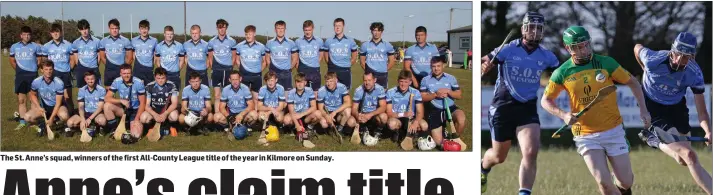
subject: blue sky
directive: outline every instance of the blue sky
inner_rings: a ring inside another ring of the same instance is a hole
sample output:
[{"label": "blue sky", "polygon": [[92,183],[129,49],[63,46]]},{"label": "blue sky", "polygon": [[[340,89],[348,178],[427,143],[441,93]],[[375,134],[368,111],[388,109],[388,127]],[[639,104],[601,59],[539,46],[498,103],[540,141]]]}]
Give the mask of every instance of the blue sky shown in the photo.
[{"label": "blue sky", "polygon": [[[385,26],[384,39],[388,41],[400,41],[402,37],[402,28],[406,29],[405,40],[414,40],[413,33],[415,28],[421,25],[427,27],[429,34],[429,41],[447,41],[446,32],[449,28],[449,8],[472,9],[472,2],[187,2],[187,26],[197,24],[201,26],[204,34],[212,35],[216,34],[215,21],[219,18],[225,18],[230,24],[228,33],[232,35],[243,35],[243,28],[249,24],[256,25],[258,34],[274,36],[274,21],[283,20],[287,23],[287,36],[294,37],[302,35],[301,24],[309,18],[315,22],[315,35],[320,37],[320,25],[322,37],[333,36],[332,21],[338,17],[344,18],[346,22],[345,34],[363,40],[368,39],[370,35],[369,26],[371,22],[381,21]],[[138,20],[147,19],[151,22],[151,32],[161,32],[165,25],[172,25],[177,33],[183,33],[183,2],[67,2],[63,3],[57,2],[3,2],[0,11],[3,16],[8,15],[25,17],[31,15],[44,17],[50,20],[60,19],[64,7],[64,18],[78,20],[84,18],[88,20],[95,34],[101,33],[109,19],[116,18],[121,22],[122,32],[130,31],[133,23],[133,31],[138,31]],[[473,10],[455,10],[453,16],[453,28],[472,25]],[[101,21],[104,13],[104,22]]]}]

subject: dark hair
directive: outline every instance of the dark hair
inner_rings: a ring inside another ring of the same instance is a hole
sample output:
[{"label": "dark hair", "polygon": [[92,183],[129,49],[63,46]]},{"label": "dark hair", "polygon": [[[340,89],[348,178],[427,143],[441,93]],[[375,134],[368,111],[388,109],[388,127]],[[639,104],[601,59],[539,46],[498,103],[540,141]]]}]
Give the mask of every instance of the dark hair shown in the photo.
[{"label": "dark hair", "polygon": [[427,35],[427,31],[426,27],[422,26],[418,26],[415,31],[415,33],[422,32],[426,33]]},{"label": "dark hair", "polygon": [[54,62],[53,62],[50,60],[44,60],[42,64],[43,69],[45,67],[54,67]]},{"label": "dark hair", "polygon": [[21,28],[21,32],[24,33],[30,33],[31,35],[32,31],[31,28],[28,26],[22,26]]},{"label": "dark hair", "polygon": [[405,79],[406,79],[410,80],[412,76],[412,73],[409,71],[404,70],[400,71],[398,76],[398,80]]},{"label": "dark hair", "polygon": [[295,82],[300,82],[305,81],[305,77],[306,77],[305,73],[299,72],[299,73],[295,75]]},{"label": "dark hair", "polygon": [[77,28],[80,30],[89,29],[90,27],[90,26],[89,22],[85,19],[80,19],[82,20],[79,20],[77,24]]},{"label": "dark hair", "polygon": [[51,24],[50,31],[48,32],[62,32],[62,28],[61,24],[56,23],[52,23],[54,24]]},{"label": "dark hair", "polygon": [[248,25],[244,28],[244,32],[246,33],[251,31],[254,32],[256,31],[256,27],[252,25]]},{"label": "dark hair", "polygon": [[342,24],[346,24],[345,23],[344,19],[340,18],[336,18],[333,23],[341,22]]},{"label": "dark hair", "polygon": [[84,77],[91,76],[95,76],[96,75],[94,71],[92,70],[90,70],[84,73]]},{"label": "dark hair", "polygon": [[155,69],[154,72],[154,76],[161,75],[167,75],[167,71],[166,69],[162,67],[159,67]]},{"label": "dark hair", "polygon": [[118,19],[114,18],[115,19],[111,19],[108,23],[108,26],[114,25],[118,27],[120,27],[120,23]]},{"label": "dark hair", "polygon": [[198,78],[200,79],[200,74],[198,72],[194,71],[192,71],[189,75],[189,80],[190,80]]},{"label": "dark hair", "polygon": [[227,21],[221,18],[222,19],[218,19],[216,22],[216,27],[220,27],[223,26],[227,28],[229,24],[228,23]]},{"label": "dark hair", "polygon": [[269,72],[265,73],[263,80],[266,81],[270,79],[271,78],[277,78],[277,76],[276,72],[275,72],[271,70],[272,71],[267,71]]},{"label": "dark hair", "polygon": [[231,77],[233,75],[238,75],[239,77],[243,76],[241,74],[238,70],[232,70],[230,73]]},{"label": "dark hair", "polygon": [[446,59],[444,55],[439,55],[441,56],[433,57],[431,58],[431,62],[432,64],[435,63],[439,62],[444,63],[446,63]]},{"label": "dark hair", "polygon": [[148,20],[146,19],[142,20],[139,22],[139,27],[142,28],[140,27],[145,27],[150,29],[150,24]]},{"label": "dark hair", "polygon": [[286,22],[285,22],[281,20],[280,20],[275,23],[275,27],[280,26],[285,26],[286,28]]},{"label": "dark hair", "polygon": [[303,22],[303,28],[309,27],[313,27],[314,25],[313,21],[311,20],[307,20]]},{"label": "dark hair", "polygon": [[373,77],[374,77],[373,72],[370,72],[368,71],[364,73],[364,76],[371,75]]},{"label": "dark hair", "polygon": [[379,22],[372,22],[370,26],[370,30],[375,30],[375,29],[379,31],[384,31],[384,27],[383,23]]},{"label": "dark hair", "polygon": [[172,26],[168,25],[164,27],[164,31],[169,31],[173,32],[174,30]]},{"label": "dark hair", "polygon": [[123,63],[120,67],[120,70],[129,69],[127,70],[132,70],[132,66],[129,64],[124,63],[124,65]]}]

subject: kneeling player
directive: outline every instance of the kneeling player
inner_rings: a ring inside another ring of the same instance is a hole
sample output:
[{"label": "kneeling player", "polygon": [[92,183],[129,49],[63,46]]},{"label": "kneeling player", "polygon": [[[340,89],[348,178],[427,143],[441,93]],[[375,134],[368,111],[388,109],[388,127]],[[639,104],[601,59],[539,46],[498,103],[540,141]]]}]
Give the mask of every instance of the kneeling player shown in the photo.
[{"label": "kneeling player", "polygon": [[258,102],[257,109],[261,122],[265,123],[269,119],[271,114],[275,120],[274,122],[282,124],[287,123],[289,124],[291,120],[289,116],[285,117],[284,112],[284,108],[286,107],[285,98],[286,100],[285,93],[283,86],[277,83],[278,80],[276,72],[270,71],[265,74],[263,81],[267,84],[259,89],[258,96]]},{"label": "kneeling player", "polygon": [[[31,124],[38,124],[39,128],[37,130],[39,137],[44,136],[47,131],[45,123],[50,125],[53,125],[57,118],[62,121],[69,119],[67,109],[63,104],[64,83],[58,78],[53,76],[54,67],[54,63],[48,60],[42,64],[43,75],[32,81],[31,88],[29,95],[31,103],[31,108],[24,116],[25,121]],[[44,115],[47,119],[44,124],[38,120],[43,118]]]},{"label": "kneeling player", "polygon": [[[363,79],[363,85],[360,86],[355,90],[352,107],[352,118],[349,119],[348,126],[353,127],[358,125],[360,135],[362,138],[370,134],[369,129],[375,128],[374,135],[377,139],[381,137],[383,128],[386,124],[388,118],[385,112],[386,108],[386,100],[385,89],[380,85],[376,83],[376,79],[373,74],[369,72],[364,74]],[[373,145],[366,140],[364,140],[366,145]]]},{"label": "kneeling player", "polygon": [[[351,116],[351,99],[347,88],[343,83],[338,83],[337,74],[334,72],[328,72],[325,76],[325,86],[320,87],[317,93],[318,94],[317,101],[319,110],[323,112],[324,120],[320,121],[323,128],[336,127],[340,133],[344,133],[343,128],[348,120]],[[354,126],[351,126],[352,129]]]},{"label": "kneeling player", "polygon": [[215,122],[221,125],[226,126],[224,130],[228,135],[232,129],[227,127],[228,123],[233,125],[238,124],[246,124],[249,126],[255,125],[258,117],[254,109],[254,104],[251,91],[247,85],[241,83],[241,75],[237,70],[233,70],[229,76],[230,85],[223,87],[221,94],[219,107],[215,114]]},{"label": "kneeling player", "polygon": [[[128,64],[124,64],[120,66],[120,77],[115,78],[112,82],[110,88],[105,97],[104,114],[107,120],[107,130],[115,131],[119,124],[119,118],[126,114],[125,120],[129,126],[131,136],[122,136],[122,142],[128,144],[133,143],[138,140],[143,133],[143,129],[139,119],[141,115],[144,111],[146,99],[145,94],[145,89],[143,80],[132,76],[132,67]],[[114,93],[118,93],[119,98],[114,98]],[[123,138],[130,138],[128,140]]]},{"label": "kneeling player", "polygon": [[313,133],[313,126],[322,120],[321,112],[317,112],[316,102],[314,94],[311,88],[306,88],[306,81],[304,73],[298,73],[295,78],[295,88],[289,91],[287,99],[288,106],[292,121],[297,131],[295,135],[302,136],[304,146],[310,148],[315,146],[309,140],[309,133],[304,134],[305,130],[304,124]]},{"label": "kneeling player", "polygon": [[[90,70],[84,73],[84,80],[87,84],[78,90],[78,115],[74,115],[68,120],[67,124],[69,128],[78,128],[83,129],[93,124],[97,127],[102,127],[106,125],[106,119],[102,113],[104,102],[104,97],[106,94],[105,88],[97,84],[98,81],[94,71]],[[93,132],[88,134],[93,136]]]},{"label": "kneeling player", "polygon": [[[168,120],[171,124],[171,128],[175,131],[174,125],[178,120],[179,116],[177,108],[178,106],[178,93],[176,85],[177,84],[167,79],[167,73],[166,69],[159,67],[154,72],[154,80],[146,85],[147,97],[147,106],[140,119],[142,124],[149,125],[155,122],[164,124]],[[166,136],[166,132],[161,131],[161,136]]]},{"label": "kneeling player", "polygon": [[445,57],[434,57],[432,60],[431,69],[432,74],[423,78],[420,85],[421,96],[422,96],[424,102],[430,102],[427,110],[428,116],[428,128],[432,131],[431,135],[439,147],[443,140],[443,134],[446,117],[446,106],[452,113],[453,121],[455,124],[457,133],[462,136],[465,125],[465,113],[455,105],[454,99],[458,99],[462,98],[462,92],[459,87],[457,80],[453,75],[443,72],[443,67],[445,63]]},{"label": "kneeling player", "polygon": [[[209,124],[213,122],[213,115],[211,111],[210,100],[210,92],[208,86],[201,84],[200,74],[197,72],[192,72],[190,75],[189,82],[190,86],[186,86],[182,91],[182,106],[181,113],[179,117],[179,123],[182,125],[188,125],[190,129],[194,127],[199,123],[204,124]],[[208,131],[204,128],[200,128],[200,132],[204,135],[208,135]]]},{"label": "kneeling player", "polygon": [[[423,119],[424,113],[424,108],[422,102],[422,98],[420,93],[417,89],[410,87],[412,75],[409,71],[402,70],[399,74],[398,79],[398,86],[395,87],[388,90],[386,94],[387,107],[386,112],[389,117],[388,124],[388,128],[395,133],[392,137],[392,141],[397,142],[399,141],[408,134],[414,134],[418,131],[426,132],[428,128],[427,122]],[[401,128],[401,127],[409,122],[408,129]],[[404,129],[406,132],[399,130]]]}]

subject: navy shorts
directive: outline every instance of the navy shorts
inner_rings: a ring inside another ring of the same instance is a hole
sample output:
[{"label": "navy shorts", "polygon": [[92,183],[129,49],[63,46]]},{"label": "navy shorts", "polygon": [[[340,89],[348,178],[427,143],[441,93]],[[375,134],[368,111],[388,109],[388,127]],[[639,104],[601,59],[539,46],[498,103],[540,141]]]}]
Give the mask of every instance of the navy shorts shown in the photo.
[{"label": "navy shorts", "polygon": [[64,84],[64,89],[71,89],[73,85],[72,84],[72,80],[71,73],[69,72],[64,72],[54,71],[54,76],[60,79]]},{"label": "navy shorts", "polygon": [[[182,89],[183,88],[179,88],[180,82],[181,84],[180,76],[180,72],[167,72],[167,74],[166,76],[168,81],[170,81],[174,83],[178,89]],[[145,82],[144,84],[146,84]]]},{"label": "navy shorts", "polygon": [[348,88],[346,89],[351,89],[352,75],[351,71],[348,69],[338,69],[336,70],[328,70],[331,72],[335,72],[337,76],[338,82],[343,84]]},{"label": "navy shorts", "polygon": [[136,77],[139,79],[143,80],[144,84],[150,83],[150,82],[154,81],[153,69],[153,65],[152,67],[145,66],[140,64],[141,63],[136,62],[133,68],[133,70],[132,72],[134,77]]},{"label": "navy shorts", "polygon": [[101,74],[99,71],[98,67],[96,68],[91,68],[85,67],[81,65],[77,65],[74,70],[74,75],[76,82],[78,88],[80,88],[86,85],[87,85],[84,79],[84,74],[89,71],[93,71],[95,76],[95,83],[100,85],[101,81]]},{"label": "navy shorts", "polygon": [[[441,127],[442,127],[446,124],[447,118],[447,110],[443,109],[436,108],[429,104],[431,106],[427,106],[426,113],[427,115],[425,116],[428,124],[428,129],[431,130]],[[455,111],[460,110],[456,105],[452,105],[454,106],[449,107],[452,115]]]},{"label": "navy shorts", "polygon": [[242,74],[242,78],[241,83],[244,84],[249,87],[252,92],[259,92],[259,90],[262,86],[262,79],[260,74],[258,73],[240,73]]},{"label": "navy shorts", "polygon": [[281,70],[279,71],[275,71],[278,79],[277,83],[283,86],[285,91],[289,91],[289,90],[293,89],[293,84],[292,75],[291,71],[285,71]]},{"label": "navy shorts", "polygon": [[105,68],[104,77],[105,75],[104,81],[104,85],[107,86],[111,86],[112,82],[117,78],[120,77],[120,71],[119,66],[115,65],[112,64],[107,61]]},{"label": "navy shorts", "polygon": [[190,76],[191,72],[195,72],[194,71],[199,73],[201,80],[201,84],[205,85],[209,87],[213,87],[209,84],[209,80],[207,74],[207,70],[193,70],[192,68],[188,67],[187,68],[185,75],[185,85],[183,86],[188,86],[189,84]]},{"label": "navy shorts", "polygon": [[320,73],[317,68],[316,72],[315,70],[310,71],[306,70],[301,70],[299,71],[305,74],[305,78],[307,82],[307,86],[311,86],[312,90],[316,92],[317,91],[318,91],[322,84],[321,83],[321,77]]},{"label": "navy shorts", "polygon": [[[422,79],[426,77],[428,75],[424,75],[414,74],[414,76],[416,79],[419,86],[420,86]],[[412,83],[411,86],[417,89],[420,89],[417,87],[415,87],[416,83]]]},{"label": "navy shorts", "polygon": [[18,68],[16,72],[14,80],[15,86],[14,88],[15,94],[28,94],[31,89],[31,85],[34,79],[38,77],[38,76],[37,72],[35,72],[25,71]]},{"label": "navy shorts", "polygon": [[[229,80],[230,74],[232,70],[230,69],[220,70],[222,69],[213,69],[211,76],[211,81],[209,84],[209,86],[221,88],[230,84]],[[213,67],[219,66],[223,66],[221,65],[214,65]]]},{"label": "navy shorts", "polygon": [[524,103],[514,101],[514,103],[507,104],[497,107],[491,107],[488,113],[490,127],[491,139],[500,142],[516,139],[516,129],[517,127],[529,124],[540,124],[539,117],[537,110],[537,98]]},{"label": "navy shorts", "polygon": [[372,69],[367,65],[366,68],[365,72],[370,73],[372,73],[376,79],[376,83],[387,89],[388,79],[388,73],[384,73],[376,72],[376,71]]},{"label": "navy shorts", "polygon": [[662,129],[667,131],[674,126],[680,134],[686,134],[690,132],[691,127],[689,123],[689,111],[686,105],[686,99],[684,98],[679,102],[675,104],[671,105],[664,105],[656,102],[652,100],[645,93],[645,103],[648,110],[651,116],[652,125],[662,128]]}]

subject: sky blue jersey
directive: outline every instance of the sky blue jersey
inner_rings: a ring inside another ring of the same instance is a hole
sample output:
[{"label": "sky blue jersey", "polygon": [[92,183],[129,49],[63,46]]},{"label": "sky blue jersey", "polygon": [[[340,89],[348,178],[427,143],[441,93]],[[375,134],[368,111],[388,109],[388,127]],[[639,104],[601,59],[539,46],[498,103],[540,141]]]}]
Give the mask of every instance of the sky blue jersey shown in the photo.
[{"label": "sky blue jersey", "polygon": [[42,55],[45,56],[54,63],[54,69],[57,71],[66,73],[70,71],[70,57],[72,54],[72,45],[68,41],[62,40],[58,43],[53,40],[48,42],[43,46],[42,51]]},{"label": "sky blue jersey", "polygon": [[669,50],[654,51],[644,47],[639,52],[639,57],[644,66],[643,86],[645,94],[652,100],[661,104],[668,105],[672,105],[681,101],[685,96],[687,87],[695,94],[701,94],[705,92],[705,86],[702,71],[694,59],[689,60],[684,70],[679,71],[675,71],[670,68]]},{"label": "sky blue jersey", "polygon": [[[369,113],[375,111],[379,106],[379,100],[386,100],[386,92],[384,88],[379,84],[375,84],[375,86],[371,90],[365,91],[364,85],[360,85],[354,92],[353,100],[355,104],[358,103],[362,110],[358,111],[361,113]],[[362,98],[365,100],[362,102]]]},{"label": "sky blue jersey", "polygon": [[229,110],[230,114],[238,114],[244,111],[247,107],[247,101],[251,101],[253,97],[251,92],[249,88],[245,85],[241,83],[238,88],[234,88],[232,84],[226,86],[222,89],[221,98],[221,102],[225,102]]},{"label": "sky blue jersey", "polygon": [[327,109],[327,110],[331,112],[336,110],[344,104],[343,97],[349,95],[349,91],[345,85],[338,82],[336,88],[333,90],[328,89],[326,85],[319,88],[318,92],[317,101],[319,103],[323,103]]},{"label": "sky blue jersey", "polygon": [[226,34],[222,39],[217,35],[208,41],[208,51],[213,53],[213,60],[214,64],[213,69],[222,70],[226,70],[231,69],[233,64],[232,59],[232,53],[235,49],[236,41],[231,37]]},{"label": "sky blue jersey", "polygon": [[149,36],[145,39],[140,36],[136,36],[131,41],[132,47],[134,48],[134,52],[135,62],[145,67],[149,67],[153,69],[154,57],[157,47],[158,40],[156,38]]},{"label": "sky blue jersey", "polygon": [[18,68],[25,71],[33,72],[37,72],[38,66],[37,61],[37,57],[42,55],[42,48],[39,44],[32,42],[25,43],[19,42],[12,45],[9,52],[10,57],[14,57]]},{"label": "sky blue jersey", "polygon": [[320,56],[321,49],[324,44],[321,38],[312,37],[308,39],[304,37],[299,37],[295,42],[298,52],[299,62],[299,66],[303,67],[314,68],[319,68],[320,66],[319,56]]},{"label": "sky blue jersey", "polygon": [[[416,113],[416,105],[421,104],[423,100],[419,90],[411,87],[404,91],[400,90],[398,86],[397,86],[388,90],[386,95],[386,99],[387,103],[392,105],[392,112],[397,113],[403,113],[408,112],[408,105],[411,104],[412,108],[412,112]],[[409,102],[410,95],[414,95],[412,102]]]},{"label": "sky blue jersey", "polygon": [[208,43],[200,38],[198,42],[190,40],[183,43],[183,47],[187,58],[186,60],[189,67],[194,70],[206,70],[207,66],[206,64],[208,53]]},{"label": "sky blue jersey", "polygon": [[437,47],[431,44],[427,43],[422,47],[417,44],[411,45],[413,46],[408,47],[404,53],[404,61],[411,61],[411,69],[414,74],[422,76],[426,76],[431,74],[431,58],[440,56],[440,54]]},{"label": "sky blue jersey", "polygon": [[358,48],[357,44],[352,38],[345,35],[341,38],[339,38],[335,35],[334,37],[326,39],[321,49],[328,52],[329,58],[328,66],[330,69],[335,68],[349,69],[351,66],[351,60],[352,52],[356,52]]},{"label": "sky blue jersey", "polygon": [[170,73],[176,73],[180,72],[179,62],[180,62],[179,58],[185,56],[185,52],[183,48],[183,45],[175,41],[173,41],[169,44],[162,40],[156,47],[156,57],[160,57],[160,66],[166,69]]},{"label": "sky blue jersey", "polygon": [[79,64],[77,65],[83,66],[87,68],[98,68],[98,59],[99,45],[100,39],[92,36],[88,36],[87,40],[82,37],[77,38],[72,44],[72,52],[77,55],[78,60]]},{"label": "sky blue jersey", "polygon": [[205,102],[206,101],[210,101],[211,96],[210,93],[208,86],[201,84],[199,88],[200,89],[194,89],[189,85],[185,87],[182,91],[182,101],[188,101],[188,109],[192,111],[199,112],[207,106]]},{"label": "sky blue jersey", "polygon": [[392,45],[388,42],[383,41],[383,39],[378,42],[374,42],[373,39],[367,42],[363,42],[361,48],[360,46],[359,52],[361,56],[366,56],[366,65],[373,70],[379,73],[387,73],[388,64],[389,56],[395,55],[395,51]]},{"label": "sky blue jersey", "polygon": [[[44,76],[39,76],[38,78],[34,79],[31,85],[31,90],[37,93],[41,106],[48,107],[55,106],[56,102],[56,96],[63,96],[64,90],[64,83],[57,77],[52,77],[52,79],[49,83],[45,81]],[[50,109],[46,111],[51,112]]]},{"label": "sky blue jersey", "polygon": [[[128,84],[123,81],[122,77],[117,77],[112,83],[109,90],[119,95],[120,99],[129,99],[129,94],[131,95],[131,99],[130,106],[131,109],[139,109],[140,103],[138,97],[140,95],[145,95],[146,92],[144,82],[136,77],[132,77],[132,86],[126,85]],[[131,89],[131,91],[128,90]]]},{"label": "sky blue jersey", "polygon": [[235,46],[236,52],[240,57],[240,67],[250,73],[257,73],[257,74],[261,73],[263,57],[266,53],[266,48],[263,44],[256,41],[252,43],[247,43],[247,41],[243,41]]},{"label": "sky blue jersey", "polygon": [[97,84],[93,90],[89,90],[89,87],[86,85],[79,89],[77,97],[77,101],[79,102],[83,102],[84,104],[84,111],[89,114],[91,114],[95,112],[98,108],[99,101],[100,102],[104,102],[104,100],[106,93],[106,89],[102,86]]},{"label": "sky blue jersey", "polygon": [[270,40],[266,43],[265,48],[265,52],[270,54],[270,66],[277,69],[286,71],[292,69],[292,64],[291,62],[292,58],[292,54],[297,52],[297,46],[295,42],[285,37],[284,36],[282,40],[278,40],[276,36],[276,38]]},{"label": "sky blue jersey", "polygon": [[133,47],[130,40],[120,35],[116,37],[109,36],[104,38],[100,41],[99,48],[100,51],[105,51],[106,57],[107,62],[112,64],[118,67],[125,63],[126,52],[133,50]]},{"label": "sky blue jersey", "polygon": [[293,104],[294,105],[294,109],[296,113],[302,113],[308,110],[311,106],[310,101],[315,100],[315,96],[313,91],[310,87],[305,87],[302,93],[297,93],[297,92],[296,88],[289,91],[287,99],[287,103],[289,104]]},{"label": "sky blue jersey", "polygon": [[[456,78],[454,76],[447,73],[443,73],[440,77],[435,77],[431,75],[424,77],[421,82],[420,89],[421,92],[436,93],[440,89],[447,88],[453,91],[459,90],[460,88]],[[430,101],[431,105],[439,109],[445,109],[444,104],[444,98],[435,98]],[[449,97],[445,97],[448,101],[448,108],[455,104],[453,99]]]},{"label": "sky blue jersey", "polygon": [[269,90],[267,85],[262,86],[259,90],[258,95],[258,101],[261,102],[265,106],[273,108],[277,108],[279,104],[279,102],[285,102],[286,100],[284,88],[281,84],[276,84],[275,89],[271,90]]}]

